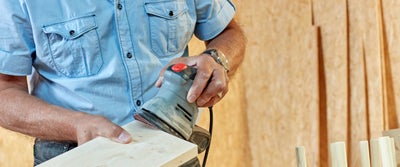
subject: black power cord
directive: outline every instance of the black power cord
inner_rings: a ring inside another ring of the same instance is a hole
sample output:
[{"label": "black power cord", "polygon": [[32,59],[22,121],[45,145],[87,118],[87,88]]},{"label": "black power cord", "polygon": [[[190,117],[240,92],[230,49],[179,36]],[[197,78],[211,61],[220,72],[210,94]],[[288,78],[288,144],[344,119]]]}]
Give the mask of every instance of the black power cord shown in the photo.
[{"label": "black power cord", "polygon": [[210,106],[209,108],[208,106],[209,111],[209,115],[210,119],[209,124],[210,142],[208,147],[206,148],[205,153],[203,160],[202,167],[205,167],[206,165],[207,160],[210,147],[211,147],[212,134],[213,124],[213,109],[212,107],[214,106]]}]

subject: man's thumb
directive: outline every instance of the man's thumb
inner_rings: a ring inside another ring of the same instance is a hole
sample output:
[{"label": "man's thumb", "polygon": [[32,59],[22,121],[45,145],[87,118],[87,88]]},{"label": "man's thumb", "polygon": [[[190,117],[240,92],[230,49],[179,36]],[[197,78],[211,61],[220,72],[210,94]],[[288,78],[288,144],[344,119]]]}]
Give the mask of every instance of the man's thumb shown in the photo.
[{"label": "man's thumb", "polygon": [[127,131],[123,130],[115,140],[117,142],[125,144],[130,143],[132,141],[132,137],[131,136]]}]

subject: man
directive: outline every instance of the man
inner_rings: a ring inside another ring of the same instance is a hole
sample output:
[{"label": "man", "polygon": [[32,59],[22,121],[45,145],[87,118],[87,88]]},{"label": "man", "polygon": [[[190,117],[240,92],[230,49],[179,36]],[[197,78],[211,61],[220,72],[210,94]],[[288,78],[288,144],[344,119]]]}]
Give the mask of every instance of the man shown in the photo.
[{"label": "man", "polygon": [[[36,137],[35,146],[35,165],[69,150],[98,136],[102,136],[121,143],[131,143],[131,135],[119,126],[134,120],[133,115],[147,101],[155,95],[162,84],[163,73],[168,64],[183,63],[197,67],[198,73],[187,97],[188,102],[195,102],[201,107],[213,106],[228,92],[228,75],[232,75],[242,60],[245,48],[244,37],[237,23],[233,20],[234,8],[230,0],[99,0],[93,1],[71,0],[65,1],[43,0],[0,0],[0,125],[5,128]],[[187,44],[193,34],[205,42],[207,49],[204,53],[188,57]],[[30,83],[26,83],[26,76],[31,74]],[[229,63],[224,62],[224,54]]]}]

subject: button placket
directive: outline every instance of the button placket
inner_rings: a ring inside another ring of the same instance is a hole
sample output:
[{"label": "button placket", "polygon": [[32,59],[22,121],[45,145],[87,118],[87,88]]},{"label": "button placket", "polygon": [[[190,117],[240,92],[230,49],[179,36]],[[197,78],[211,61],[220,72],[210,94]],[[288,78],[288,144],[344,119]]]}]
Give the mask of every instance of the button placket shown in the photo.
[{"label": "button placket", "polygon": [[125,12],[127,5],[131,5],[128,3],[134,3],[122,0],[115,0],[114,5],[115,3],[115,11],[116,25],[121,52],[123,58],[123,62],[129,81],[128,83],[129,87],[129,94],[131,97],[131,105],[137,110],[138,106],[142,105],[142,101],[137,99],[141,99],[141,92],[142,92],[141,88],[140,69],[139,71],[138,63],[134,55],[135,53],[134,46],[131,34],[131,29],[134,29],[134,27],[130,27],[128,20],[130,19],[127,14],[130,12]]}]

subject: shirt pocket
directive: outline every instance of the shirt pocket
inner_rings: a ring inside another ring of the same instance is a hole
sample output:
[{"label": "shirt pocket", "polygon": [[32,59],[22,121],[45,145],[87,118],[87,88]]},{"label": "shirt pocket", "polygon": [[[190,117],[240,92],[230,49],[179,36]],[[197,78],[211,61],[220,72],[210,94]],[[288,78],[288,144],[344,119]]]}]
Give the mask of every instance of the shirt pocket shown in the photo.
[{"label": "shirt pocket", "polygon": [[151,44],[152,49],[159,57],[163,57],[173,55],[183,51],[188,43],[193,33],[194,29],[194,23],[192,22],[188,13],[188,7],[185,0],[145,0],[145,10],[147,14],[149,21]]},{"label": "shirt pocket", "polygon": [[99,39],[97,31],[97,26],[95,20],[95,15],[90,15],[88,16],[79,17],[73,19],[44,26],[43,30],[47,37],[47,45],[48,45],[53,63],[57,71],[68,77],[72,78],[89,76],[97,74],[100,70],[103,64],[103,60],[101,52]]}]

